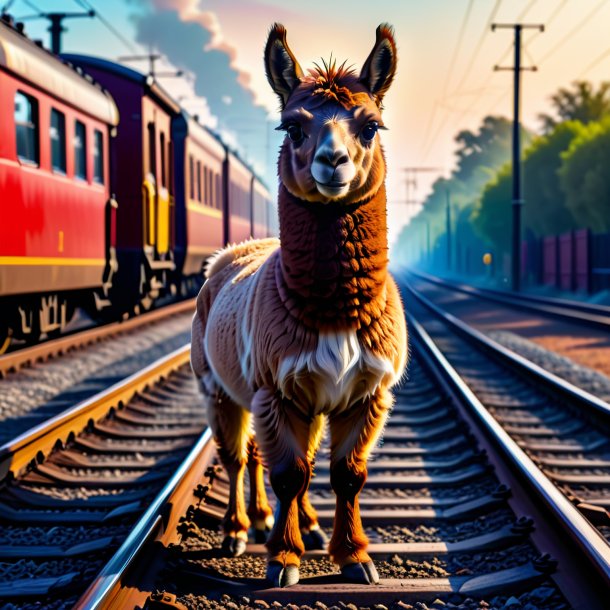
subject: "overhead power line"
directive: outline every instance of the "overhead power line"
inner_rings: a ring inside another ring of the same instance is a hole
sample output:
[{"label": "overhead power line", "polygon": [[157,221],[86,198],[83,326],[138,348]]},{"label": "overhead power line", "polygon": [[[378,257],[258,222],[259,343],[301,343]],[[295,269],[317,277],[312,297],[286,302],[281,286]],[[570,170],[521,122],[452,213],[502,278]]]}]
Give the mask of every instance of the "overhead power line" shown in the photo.
[{"label": "overhead power line", "polygon": [[522,21],[527,15],[533,7],[537,2],[539,0],[531,0],[517,17],[515,21],[518,23]]},{"label": "overhead power line", "polygon": [[[444,83],[441,95],[441,99],[445,97],[458,54],[459,54],[467,24],[471,13],[474,2],[474,0],[469,0],[464,17],[461,24],[460,29],[451,61]],[[427,144],[429,134],[434,123],[439,106],[439,100],[436,100],[425,131],[424,132],[424,142],[421,148],[425,149]]]},{"label": "overhead power line", "polygon": [[104,26],[134,54],[138,52],[138,48],[106,19],[92,3],[87,0],[73,0],[84,9],[94,11],[95,15]]},{"label": "overhead power line", "polygon": [[[440,123],[428,145],[423,147],[423,159],[427,158],[433,146],[451,116],[447,113],[443,121]],[[485,36],[485,32],[488,30],[496,16],[499,9],[499,2],[496,2],[485,25],[485,29],[478,44],[471,62],[473,64],[479,51]],[[524,8],[519,15],[517,21],[523,19],[535,5],[538,0],[531,0]],[[509,45],[497,63],[502,63],[508,56],[513,48],[513,45]],[[472,66],[469,64],[466,75],[460,80],[460,84],[455,93],[459,93],[460,88],[465,82]],[[482,84],[480,88],[486,88],[494,74],[490,73]],[[460,117],[459,124],[464,116],[470,112],[468,108]]]},{"label": "overhead power line", "polygon": [[571,38],[577,33],[600,11],[604,4],[606,4],[607,0],[601,0],[588,14],[557,43],[545,54],[538,60],[540,64],[550,57]]}]

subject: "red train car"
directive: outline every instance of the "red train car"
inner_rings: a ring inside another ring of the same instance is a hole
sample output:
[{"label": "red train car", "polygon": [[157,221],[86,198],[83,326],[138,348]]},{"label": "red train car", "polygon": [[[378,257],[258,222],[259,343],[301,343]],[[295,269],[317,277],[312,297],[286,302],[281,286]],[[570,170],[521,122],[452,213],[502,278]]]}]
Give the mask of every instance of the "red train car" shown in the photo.
[{"label": "red train car", "polygon": [[174,153],[171,125],[172,119],[180,114],[180,107],[159,85],[153,78],[121,65],[100,58],[67,54],[61,56],[67,61],[82,68],[105,87],[115,98],[122,120],[111,152],[113,161],[112,183],[119,205],[117,213],[117,244],[118,276],[111,293],[111,300],[116,311],[121,312],[148,308],[165,288],[169,288],[176,269],[174,258],[175,235],[174,230]]},{"label": "red train car", "polygon": [[117,108],[111,96],[99,86],[64,64],[7,24],[0,21],[0,349],[8,344],[7,336],[35,339],[40,333],[60,331],[69,319],[75,305],[92,304],[94,291],[100,299],[109,288],[116,265],[114,254],[113,216],[116,204],[110,197],[109,178],[109,142],[119,119]]},{"label": "red train car", "polygon": [[215,135],[184,113],[174,117],[172,125],[175,152],[176,202],[176,234],[175,256],[177,271],[181,276],[181,293],[185,294],[197,290],[201,283],[201,272],[205,259],[225,244],[223,224],[223,205],[224,195],[222,175],[227,150]]}]

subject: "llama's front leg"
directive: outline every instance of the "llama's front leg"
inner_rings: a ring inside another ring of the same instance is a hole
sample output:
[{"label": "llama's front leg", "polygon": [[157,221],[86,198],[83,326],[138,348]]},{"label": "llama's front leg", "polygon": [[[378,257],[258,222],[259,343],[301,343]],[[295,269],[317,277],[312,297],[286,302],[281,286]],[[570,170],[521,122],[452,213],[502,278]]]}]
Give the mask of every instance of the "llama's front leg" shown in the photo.
[{"label": "llama's front leg", "polygon": [[250,499],[247,513],[254,529],[255,542],[265,542],[267,536],[267,532],[271,529],[274,523],[273,513],[269,505],[266,493],[264,479],[264,472],[256,441],[251,436],[248,447],[248,468],[250,484]]},{"label": "llama's front leg", "polygon": [[336,494],[336,509],[333,534],[329,546],[329,553],[334,562],[338,564],[344,577],[351,581],[367,584],[377,584],[379,579],[375,566],[367,552],[368,540],[363,530],[360,516],[358,496],[364,485],[367,475],[366,463],[371,449],[382,431],[392,402],[392,397],[388,390],[379,390],[374,396],[357,405],[348,411],[330,419],[331,447],[331,484]]},{"label": "llama's front leg", "polygon": [[246,548],[247,540],[247,534],[250,522],[246,513],[244,497],[244,476],[247,459],[247,444],[249,436],[250,420],[250,413],[232,401],[221,391],[215,396],[210,396],[207,400],[208,420],[213,431],[220,459],[228,474],[230,486],[229,501],[223,524],[223,528],[225,535],[222,546],[225,551],[234,557],[243,554]]},{"label": "llama's front leg", "polygon": [[[308,490],[306,487],[299,496],[297,500],[299,511],[299,524],[305,548],[308,550],[313,549],[325,549],[328,544],[328,539],[325,533],[319,526],[317,513],[311,504],[308,495]],[[313,420],[310,427],[307,457],[308,463],[312,465],[323,435],[324,429],[324,416],[318,415]]]},{"label": "llama's front leg", "polygon": [[257,438],[265,462],[269,468],[271,485],[277,498],[274,526],[266,543],[268,554],[267,578],[275,586],[285,587],[296,584],[299,579],[299,567],[304,548],[299,527],[299,522],[297,498],[308,485],[311,472],[307,457],[307,445],[309,433],[309,424],[300,418],[294,411],[291,403],[284,401],[269,388],[262,388],[257,391],[252,404],[252,410]]}]

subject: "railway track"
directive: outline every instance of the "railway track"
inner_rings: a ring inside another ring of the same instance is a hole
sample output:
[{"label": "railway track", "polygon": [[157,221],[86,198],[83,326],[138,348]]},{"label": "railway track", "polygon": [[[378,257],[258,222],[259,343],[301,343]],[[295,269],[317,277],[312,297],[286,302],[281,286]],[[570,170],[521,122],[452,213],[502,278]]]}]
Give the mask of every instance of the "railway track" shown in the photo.
[{"label": "railway track", "polygon": [[111,337],[134,330],[176,314],[195,310],[195,299],[189,299],[162,307],[127,320],[75,331],[59,338],[47,340],[35,345],[16,349],[0,355],[0,378],[31,364],[47,360]]},{"label": "railway track", "polygon": [[[419,315],[434,341],[456,369],[462,378],[501,426],[531,458],[545,475],[564,495],[597,529],[599,535],[610,543],[610,404],[555,376],[495,342],[438,307],[421,294],[409,288],[409,292],[416,300],[411,299],[410,306],[419,304]],[[602,548],[606,563],[610,555],[608,549]]]},{"label": "railway track", "polygon": [[[264,546],[250,543],[244,556],[227,559],[220,550],[221,537],[217,530],[228,500],[227,478],[219,465],[208,469],[203,483],[188,491],[182,518],[164,530],[164,543],[143,544],[144,533],[132,549],[125,547],[116,562],[126,571],[115,577],[113,586],[102,586],[99,578],[75,607],[80,608],[291,608],[365,607],[370,608],[448,607],[471,608],[605,608],[607,586],[607,544],[491,417],[418,323],[411,319],[413,357],[408,381],[397,393],[396,405],[381,445],[375,452],[369,468],[369,478],[361,497],[362,516],[382,583],[376,587],[344,584],[323,551],[308,551],[302,563],[300,584],[286,589],[269,589],[265,581]],[[311,496],[324,528],[332,525],[334,500],[329,486],[327,457],[323,451],[317,463]]]},{"label": "railway track", "polygon": [[[513,407],[499,389],[496,364],[485,361],[487,368],[480,368],[474,347],[455,369],[439,351],[439,346],[452,361],[456,352],[441,340],[438,320],[420,304],[417,314],[424,326],[410,319],[413,354],[408,380],[400,390],[382,443],[370,463],[369,478],[361,497],[362,515],[381,580],[379,587],[344,584],[323,551],[308,551],[303,562],[301,583],[287,589],[269,589],[265,581],[264,546],[251,543],[241,558],[223,557],[218,527],[228,500],[227,477],[220,466],[209,467],[213,454],[210,432],[180,429],[180,412],[199,404],[190,371],[184,370],[187,354],[183,351],[175,373],[153,389],[131,389],[109,401],[124,407],[93,425],[86,422],[104,417],[103,408],[64,428],[64,423],[49,424],[61,432],[43,447],[20,455],[17,442],[12,458],[3,453],[4,483],[0,499],[10,510],[0,510],[4,536],[13,538],[12,557],[1,558],[3,580],[12,579],[0,592],[17,607],[134,608],[308,608],[356,607],[379,608],[440,607],[477,608],[605,608],[609,579],[608,547],[598,518],[607,515],[602,501],[577,508],[549,479],[551,473],[521,442],[527,435],[515,435],[516,444],[489,414],[506,413],[512,426],[536,426],[526,418],[549,413],[515,385],[521,378],[515,373],[506,379]],[[311,496],[324,528],[332,525],[334,500],[329,483],[328,463],[324,449],[317,461]],[[8,567],[22,562],[40,578],[13,578]],[[167,466],[163,475],[143,463],[134,477],[134,461],[152,462]],[[483,399],[482,383],[489,379],[497,405]],[[125,438],[105,434],[115,428],[129,428]],[[27,541],[30,529],[43,533],[37,542]],[[159,441],[157,425],[175,440]],[[67,451],[50,451],[60,438]],[[58,572],[49,577],[41,572],[50,564]],[[50,559],[51,549],[60,547],[61,559]],[[581,469],[591,454],[578,457]],[[559,416],[551,425],[568,425]],[[61,563],[72,571],[58,574]],[[543,443],[543,430],[532,436]],[[181,449],[169,446],[180,439]],[[47,605],[34,605],[43,596]],[[75,468],[76,480],[66,473]],[[114,483],[108,470],[118,474]],[[150,426],[141,425],[144,414]],[[73,431],[87,426],[81,435]]]},{"label": "railway track", "polygon": [[[0,606],[70,608],[100,571],[116,549],[133,533],[133,528],[147,508],[166,503],[168,492],[164,485],[190,462],[199,460],[202,445],[209,446],[202,409],[189,365],[188,345],[70,410],[29,431],[0,448]],[[185,458],[194,445],[196,453]]]},{"label": "railway track", "polygon": [[423,281],[455,292],[459,292],[478,298],[523,310],[607,332],[610,331],[610,306],[599,305],[564,299],[525,294],[472,286],[430,275],[420,271],[409,270],[409,275]]}]

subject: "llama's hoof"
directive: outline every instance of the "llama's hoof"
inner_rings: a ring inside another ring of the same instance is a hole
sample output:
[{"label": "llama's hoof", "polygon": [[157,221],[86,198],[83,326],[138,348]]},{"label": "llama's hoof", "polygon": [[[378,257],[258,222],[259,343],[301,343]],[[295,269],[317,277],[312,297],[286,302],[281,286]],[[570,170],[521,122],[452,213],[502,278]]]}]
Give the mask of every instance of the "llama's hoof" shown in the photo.
[{"label": "llama's hoof", "polygon": [[344,578],[350,582],[361,584],[378,584],[379,578],[377,571],[372,560],[364,563],[353,563],[347,564],[341,568],[341,572]]},{"label": "llama's hoof", "polygon": [[297,566],[293,564],[283,565],[277,562],[272,562],[268,564],[266,573],[267,579],[273,587],[280,587],[282,588],[292,586],[299,582],[299,570]]},{"label": "llama's hoof", "polygon": [[327,548],[329,541],[327,536],[323,530],[318,528],[319,529],[313,529],[306,533],[302,533],[302,538],[304,546],[306,550],[323,550]]},{"label": "llama's hoof", "polygon": [[241,555],[245,552],[246,548],[246,541],[242,538],[230,536],[226,536],[223,541],[222,546],[223,551],[232,557],[236,557]]},{"label": "llama's hoof", "polygon": [[253,530],[253,534],[254,542],[257,544],[264,544],[266,541],[269,533],[269,529],[258,529],[254,528]]}]

